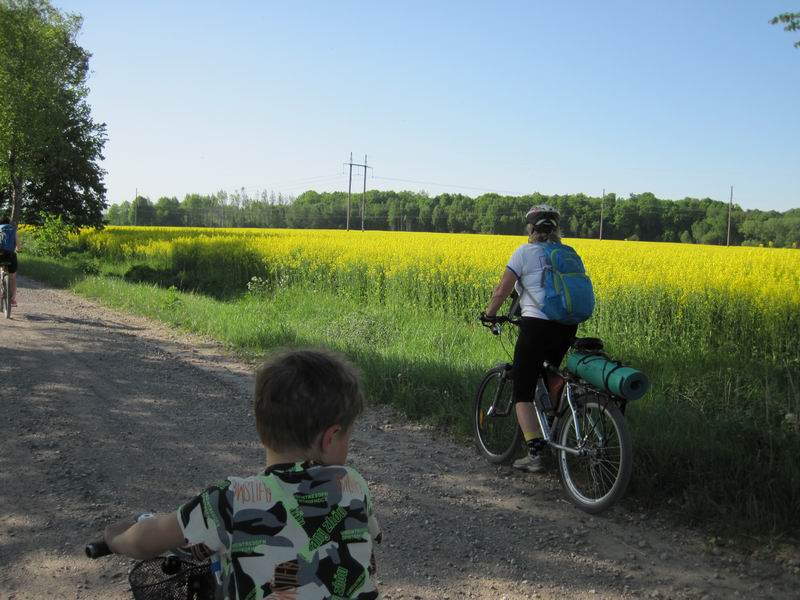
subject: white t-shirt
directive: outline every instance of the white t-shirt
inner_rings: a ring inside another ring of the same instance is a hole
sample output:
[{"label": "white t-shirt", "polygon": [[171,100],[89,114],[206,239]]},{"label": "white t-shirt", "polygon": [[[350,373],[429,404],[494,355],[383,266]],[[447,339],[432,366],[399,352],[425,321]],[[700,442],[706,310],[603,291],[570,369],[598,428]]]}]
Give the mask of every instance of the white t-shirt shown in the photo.
[{"label": "white t-shirt", "polygon": [[[542,279],[546,261],[542,245],[526,243],[522,245],[514,251],[506,267],[515,274],[518,280],[514,287],[521,298],[520,302],[522,317],[532,317],[549,320],[547,316],[539,309],[533,299],[542,307],[544,300],[544,289],[542,285]],[[525,291],[520,286],[520,280]]]}]

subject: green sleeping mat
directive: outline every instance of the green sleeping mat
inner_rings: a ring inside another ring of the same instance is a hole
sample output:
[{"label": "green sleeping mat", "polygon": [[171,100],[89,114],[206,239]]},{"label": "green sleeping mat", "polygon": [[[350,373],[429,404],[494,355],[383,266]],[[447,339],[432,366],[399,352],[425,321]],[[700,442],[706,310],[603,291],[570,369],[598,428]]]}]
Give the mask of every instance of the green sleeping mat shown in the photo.
[{"label": "green sleeping mat", "polygon": [[569,372],[594,385],[600,389],[627,400],[636,400],[642,397],[649,389],[649,380],[645,374],[635,369],[610,360],[603,355],[580,352],[573,352],[568,358],[566,367]]}]

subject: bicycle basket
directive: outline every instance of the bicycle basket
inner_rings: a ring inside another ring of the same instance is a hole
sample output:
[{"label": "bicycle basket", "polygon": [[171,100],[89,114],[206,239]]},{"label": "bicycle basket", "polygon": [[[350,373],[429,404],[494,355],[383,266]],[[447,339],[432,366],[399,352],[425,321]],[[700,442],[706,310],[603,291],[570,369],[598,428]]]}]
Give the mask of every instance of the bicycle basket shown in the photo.
[{"label": "bicycle basket", "polygon": [[197,563],[180,559],[180,567],[176,573],[172,574],[165,573],[164,565],[167,560],[163,557],[138,562],[131,571],[128,578],[132,594],[135,600],[185,600],[189,599],[204,600],[213,600],[215,596],[215,590],[216,582],[209,562]]}]

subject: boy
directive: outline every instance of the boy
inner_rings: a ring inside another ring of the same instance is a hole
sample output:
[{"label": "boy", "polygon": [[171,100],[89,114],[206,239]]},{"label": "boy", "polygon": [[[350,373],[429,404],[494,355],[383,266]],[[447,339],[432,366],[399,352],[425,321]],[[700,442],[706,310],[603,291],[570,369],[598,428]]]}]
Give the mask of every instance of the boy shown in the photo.
[{"label": "boy", "polygon": [[380,542],[380,532],[365,481],[353,468],[344,467],[354,420],[362,410],[364,401],[358,374],[350,363],[331,352],[316,350],[285,351],[272,357],[257,371],[254,408],[257,431],[266,450],[266,469],[263,474],[244,478],[232,477],[210,488],[179,508],[177,512],[135,523],[119,523],[106,529],[104,536],[111,551],[139,559],[153,557],[186,544],[202,544],[223,555],[223,583],[227,599],[290,598],[302,599],[349,598],[364,600],[379,598],[374,578],[373,540]]}]

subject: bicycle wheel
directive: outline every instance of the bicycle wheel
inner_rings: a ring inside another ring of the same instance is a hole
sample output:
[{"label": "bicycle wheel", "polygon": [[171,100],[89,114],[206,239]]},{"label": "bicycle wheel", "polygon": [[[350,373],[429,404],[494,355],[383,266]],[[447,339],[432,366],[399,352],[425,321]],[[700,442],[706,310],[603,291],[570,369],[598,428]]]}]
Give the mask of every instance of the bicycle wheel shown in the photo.
[{"label": "bicycle wheel", "polygon": [[0,310],[4,313],[6,318],[10,318],[11,310],[11,303],[8,276],[4,270],[2,276],[2,280],[0,284],[0,296],[2,297],[0,300]]},{"label": "bicycle wheel", "polygon": [[509,372],[501,365],[490,370],[484,377],[480,384],[474,401],[473,426],[476,444],[480,453],[490,462],[496,464],[507,462],[514,457],[521,444],[522,433],[517,423],[513,399],[513,384]]},{"label": "bicycle wheel", "polygon": [[632,446],[625,421],[616,403],[606,397],[593,395],[586,395],[576,398],[576,414],[581,437],[577,436],[574,417],[569,413],[558,424],[556,439],[560,445],[578,450],[580,454],[573,454],[564,450],[557,450],[557,462],[563,488],[571,501],[582,510],[593,514],[605,511],[623,497],[630,479],[632,470]]}]

